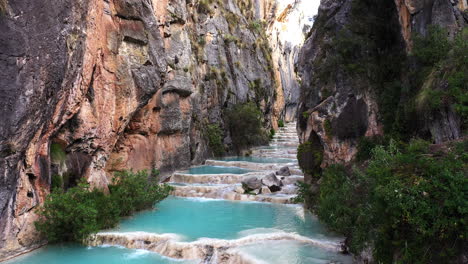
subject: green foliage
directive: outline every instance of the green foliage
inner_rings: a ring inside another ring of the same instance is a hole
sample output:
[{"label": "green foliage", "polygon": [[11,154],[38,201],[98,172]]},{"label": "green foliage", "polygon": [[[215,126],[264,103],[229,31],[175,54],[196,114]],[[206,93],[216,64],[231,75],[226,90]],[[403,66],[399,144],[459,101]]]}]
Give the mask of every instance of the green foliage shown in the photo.
[{"label": "green foliage", "polygon": [[91,190],[89,185],[84,180],[75,187],[69,189],[65,192],[57,186],[47,198],[42,207],[38,209],[39,220],[35,224],[37,230],[47,237],[49,242],[75,241],[80,242],[88,236],[102,229],[114,227],[118,222],[120,216],[126,216],[138,210],[150,208],[156,203],[167,197],[172,187],[165,185],[160,185],[152,179],[148,179],[148,175],[145,171],[136,173],[126,172],[119,173],[115,178],[113,183],[109,188],[111,194],[107,195],[100,190],[95,189]]},{"label": "green foliage", "polygon": [[358,252],[370,243],[374,249],[373,255],[377,263],[448,263],[463,252],[466,245],[468,210],[468,201],[467,154],[467,141],[455,147],[453,152],[442,156],[434,156],[428,153],[428,143],[421,140],[413,140],[407,147],[399,148],[392,140],[388,147],[378,146],[373,150],[371,159],[366,169],[349,172],[340,166],[332,166],[324,171],[317,208],[318,216],[334,230],[347,235],[350,239],[350,247],[353,252]]},{"label": "green foliage", "polygon": [[262,34],[264,30],[263,24],[262,22],[257,20],[258,21],[251,21],[248,26],[248,28],[258,34]]},{"label": "green foliage", "polygon": [[219,125],[215,124],[211,124],[206,127],[206,137],[207,135],[209,145],[214,154],[214,155],[218,157],[223,155],[225,151],[224,149],[223,138],[223,132],[219,126]]},{"label": "green foliage", "polygon": [[52,143],[50,147],[50,155],[52,162],[57,163],[61,163],[65,161],[66,159],[66,154],[64,150],[60,144],[56,143]]},{"label": "green foliage", "polygon": [[232,42],[236,44],[237,45],[241,42],[239,38],[235,36],[229,34],[225,34],[224,37],[225,44],[226,43],[230,43]]},{"label": "green foliage", "polygon": [[[460,116],[462,120],[462,127],[466,128],[468,124],[468,29],[459,32],[453,41],[449,40],[446,30],[439,27],[434,26],[430,28],[426,37],[416,36],[413,53],[418,62],[423,65],[423,69],[418,72],[418,79],[414,86],[422,86],[416,97],[416,101],[418,110],[427,112],[438,111],[441,107],[451,106]],[[444,83],[448,84],[446,90]]]},{"label": "green foliage", "polygon": [[285,126],[285,125],[283,120],[279,120],[278,123],[278,127],[281,128]]},{"label": "green foliage", "polygon": [[243,104],[238,104],[231,108],[226,111],[226,115],[233,144],[238,150],[240,150],[246,147],[254,145],[259,145],[268,142],[268,136],[264,132],[262,126],[262,113],[258,107],[254,103],[250,102]]},{"label": "green foliage", "polygon": [[413,52],[414,56],[418,58],[423,64],[428,66],[432,66],[437,63],[446,58],[448,53],[451,48],[451,44],[448,38],[448,31],[438,26],[430,26],[426,36],[416,35],[414,38],[414,47]]},{"label": "green foliage", "polygon": [[312,185],[302,182],[297,182],[296,185],[298,188],[296,197],[292,198],[292,202],[295,203],[301,203],[306,204],[308,205],[313,204],[314,198],[314,197],[311,192],[311,189]]},{"label": "green foliage", "polygon": [[358,151],[356,155],[356,159],[359,161],[363,161],[367,160],[371,158],[372,150],[377,146],[387,145],[385,137],[380,136],[375,136],[373,137],[363,137],[359,140],[358,147]]},{"label": "green foliage", "polygon": [[55,174],[53,174],[51,178],[51,190],[60,189],[62,189],[64,186],[63,180],[61,175]]},{"label": "green foliage", "polygon": [[318,138],[319,137],[314,137],[314,138],[298,146],[297,155],[298,162],[300,167],[303,172],[311,176],[318,178],[321,171],[320,166],[323,160],[323,149]]},{"label": "green foliage", "polygon": [[262,82],[260,79],[256,79],[253,81],[249,82],[249,88],[254,91],[256,101],[260,101],[265,98],[267,97],[267,92],[263,86],[262,87]]},{"label": "green foliage", "polygon": [[331,137],[332,135],[332,128],[331,121],[327,119],[324,122],[324,129],[327,137]]},{"label": "green foliage", "polygon": [[120,210],[120,216],[126,216],[130,215],[134,212],[152,207],[155,203],[160,201],[166,197],[171,190],[171,187],[167,185],[159,185],[157,181],[153,178],[149,178],[146,171],[140,171],[136,173],[126,171],[116,173],[116,174],[113,180],[113,184],[109,186],[113,202],[117,204]]},{"label": "green foliage", "polygon": [[213,13],[213,11],[210,7],[211,1],[209,0],[200,0],[199,4],[198,2],[197,12],[199,13],[206,14],[208,15]]},{"label": "green foliage", "polygon": [[272,128],[271,127],[269,136],[270,140],[273,139],[274,135],[275,137],[276,131]]}]

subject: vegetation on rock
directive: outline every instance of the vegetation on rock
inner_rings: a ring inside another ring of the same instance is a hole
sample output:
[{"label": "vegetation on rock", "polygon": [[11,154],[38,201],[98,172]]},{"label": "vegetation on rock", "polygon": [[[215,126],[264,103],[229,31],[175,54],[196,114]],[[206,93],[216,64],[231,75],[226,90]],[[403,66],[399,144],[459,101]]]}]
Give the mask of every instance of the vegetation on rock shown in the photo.
[{"label": "vegetation on rock", "polygon": [[[413,140],[410,144],[400,147],[392,140],[387,147],[377,146],[372,151],[372,156],[366,169],[347,169],[340,165],[331,166],[324,171],[319,194],[312,199],[316,201],[315,209],[320,219],[333,229],[346,235],[349,239],[349,245],[353,253],[357,253],[372,244],[374,259],[380,263],[448,263],[461,254],[466,247],[468,228],[466,221],[468,217],[468,180],[466,176],[468,172],[468,141],[453,145],[448,153],[434,153],[429,151],[429,143],[421,140]],[[310,195],[305,192],[302,196]]]},{"label": "vegetation on rock", "polygon": [[85,181],[81,181],[77,186],[69,189],[66,192],[57,185],[52,192],[47,198],[44,204],[38,210],[39,219],[35,224],[36,228],[47,238],[49,242],[75,241],[80,242],[91,234],[95,233],[102,229],[114,227],[122,216],[127,216],[137,211],[150,208],[156,203],[167,197],[172,187],[165,185],[161,185],[153,178],[149,177],[147,171],[141,171],[136,173],[125,171],[116,174],[112,184],[109,187],[110,194],[106,195],[103,191],[96,189],[91,189],[89,185]]},{"label": "vegetation on rock", "polygon": [[227,122],[229,127],[229,129],[234,147],[239,151],[249,146],[262,144],[268,142],[268,136],[263,129],[262,124],[262,113],[258,107],[254,103],[251,102],[243,104],[238,104],[231,108],[226,111]]},{"label": "vegetation on rock", "polygon": [[206,127],[206,137],[207,135],[209,145],[214,155],[218,157],[223,155],[225,151],[223,141],[222,143],[223,137],[223,132],[219,126],[219,125],[215,124],[211,124]]}]

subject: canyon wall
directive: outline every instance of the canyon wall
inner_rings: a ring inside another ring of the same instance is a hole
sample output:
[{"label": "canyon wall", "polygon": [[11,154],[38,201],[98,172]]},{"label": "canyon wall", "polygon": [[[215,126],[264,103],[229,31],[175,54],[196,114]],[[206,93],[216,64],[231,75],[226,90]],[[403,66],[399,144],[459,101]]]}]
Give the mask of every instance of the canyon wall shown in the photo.
[{"label": "canyon wall", "polygon": [[[205,131],[208,124],[218,124],[224,132],[224,144],[228,149],[232,143],[224,121],[224,111],[237,103],[255,102],[264,114],[264,129],[276,128],[279,119],[292,119],[298,96],[292,65],[297,48],[292,45],[275,49],[278,53],[273,57],[269,34],[272,25],[281,11],[274,0],[253,1],[249,0],[138,0],[34,1],[30,3],[14,0],[0,1],[0,85],[1,89],[0,136],[0,260],[22,253],[44,244],[33,224],[36,219],[35,209],[42,203],[49,192],[53,177],[60,177],[66,188],[74,185],[79,179],[84,178],[94,187],[106,189],[114,171],[125,169],[153,171],[158,168],[163,174],[199,163],[212,154],[208,146]],[[286,71],[279,62],[288,64]]]},{"label": "canyon wall", "polygon": [[306,165],[309,176],[308,181],[313,181],[313,175],[325,166],[336,163],[348,164],[356,157],[359,141],[363,138],[368,138],[399,133],[407,137],[419,136],[431,139],[436,143],[456,139],[462,136],[460,119],[450,106],[434,110],[430,114],[410,113],[412,119],[404,120],[400,118],[411,103],[410,95],[414,90],[406,92],[415,80],[410,74],[413,69],[417,69],[410,57],[414,36],[426,36],[430,27],[436,26],[445,29],[451,39],[467,25],[466,7],[463,1],[437,0],[419,1],[385,1],[349,0],[322,0],[315,23],[300,53],[297,67],[301,82],[301,93],[298,114],[298,129],[302,143],[308,143],[310,148],[299,161]]}]

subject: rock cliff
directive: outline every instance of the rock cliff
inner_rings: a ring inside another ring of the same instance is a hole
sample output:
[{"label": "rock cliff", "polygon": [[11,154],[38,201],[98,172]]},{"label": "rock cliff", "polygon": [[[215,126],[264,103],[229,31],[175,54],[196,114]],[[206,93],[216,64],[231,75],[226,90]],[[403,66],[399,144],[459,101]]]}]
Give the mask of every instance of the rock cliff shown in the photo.
[{"label": "rock cliff", "polygon": [[309,143],[304,145],[300,160],[308,168],[310,177],[327,165],[335,163],[349,163],[355,158],[359,142],[362,138],[401,133],[405,137],[420,136],[431,139],[436,143],[456,139],[462,136],[460,118],[451,106],[444,106],[429,113],[412,112],[405,106],[413,104],[412,94],[422,89],[414,84],[414,78],[410,72],[423,70],[411,59],[414,36],[427,36],[429,29],[435,26],[445,29],[451,39],[467,25],[466,1],[435,0],[421,1],[384,1],[352,0],[322,0],[316,21],[300,53],[297,67],[301,82],[301,93],[298,114],[298,129],[302,143]]},{"label": "rock cliff", "polygon": [[35,210],[49,192],[52,177],[61,177],[66,187],[74,185],[78,179],[85,178],[93,187],[106,189],[114,171],[123,169],[146,170],[158,169],[164,173],[199,163],[212,154],[206,141],[205,129],[208,124],[217,123],[224,132],[224,143],[229,147],[229,132],[225,130],[224,111],[233,105],[250,101],[256,103],[264,114],[264,129],[277,128],[278,119],[293,119],[298,98],[298,88],[292,64],[303,39],[292,43],[277,42],[270,36],[276,23],[288,21],[287,13],[278,20],[284,9],[275,0],[136,0],[34,1],[30,3],[14,0],[1,0],[0,5],[0,85],[1,89],[0,134],[0,260],[40,246],[44,243],[34,229]]}]

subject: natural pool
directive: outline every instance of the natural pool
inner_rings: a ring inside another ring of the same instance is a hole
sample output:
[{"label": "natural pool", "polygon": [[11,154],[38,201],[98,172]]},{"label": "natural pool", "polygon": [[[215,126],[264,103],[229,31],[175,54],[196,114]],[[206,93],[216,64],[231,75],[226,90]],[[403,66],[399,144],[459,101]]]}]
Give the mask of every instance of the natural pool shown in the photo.
[{"label": "natural pool", "polygon": [[244,174],[253,171],[251,170],[235,167],[214,166],[210,166],[206,165],[208,166],[201,166],[193,167],[182,173],[193,174]]},{"label": "natural pool", "polygon": [[235,157],[227,157],[221,158],[218,160],[227,161],[241,161],[257,163],[291,163],[296,161],[294,159],[278,158],[255,157],[251,156],[237,156]]},{"label": "natural pool", "polygon": [[87,247],[76,244],[66,244],[64,245],[53,245],[45,247],[28,254],[16,258],[9,261],[4,262],[4,264],[170,264],[177,263],[182,264],[197,263],[192,261],[183,261],[167,258],[151,252],[143,250],[133,250],[117,247]]},{"label": "natural pool", "polygon": [[[256,235],[263,234],[289,233],[326,242],[336,242],[340,240],[325,229],[313,215],[299,206],[249,202],[235,202],[220,200],[169,197],[158,205],[156,209],[139,213],[132,217],[123,220],[119,226],[112,232],[121,232],[142,231],[161,234],[166,233],[173,233],[178,235],[185,241],[195,241],[202,238],[214,238],[232,240],[249,236],[254,238],[252,244],[232,248],[232,250],[262,263],[281,264],[285,263],[292,264],[337,263],[351,263],[351,258],[307,243],[292,240],[262,241],[256,241]],[[142,250],[133,250],[117,247],[86,247],[78,245],[70,244],[63,246],[48,246],[10,261],[6,264],[57,264],[61,263],[72,264],[96,264],[109,263],[113,264],[180,263],[195,263],[166,258],[154,253]]]},{"label": "natural pool", "polygon": [[314,216],[298,205],[286,205],[250,202],[239,202],[220,200],[170,197],[159,204],[156,210],[139,213],[133,217],[122,221],[117,231],[123,232],[142,231],[156,233],[175,233],[181,235],[189,242],[203,237],[226,239],[234,239],[253,234],[259,233],[284,231],[315,238],[325,238],[327,232]]}]

